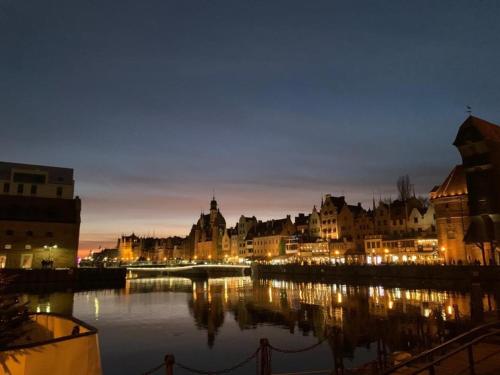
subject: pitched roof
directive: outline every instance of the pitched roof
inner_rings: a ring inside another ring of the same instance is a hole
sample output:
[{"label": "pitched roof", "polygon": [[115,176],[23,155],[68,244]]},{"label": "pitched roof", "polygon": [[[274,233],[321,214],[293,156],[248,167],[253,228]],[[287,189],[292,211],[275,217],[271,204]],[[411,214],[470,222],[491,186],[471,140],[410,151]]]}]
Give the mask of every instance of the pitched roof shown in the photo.
[{"label": "pitched roof", "polygon": [[430,199],[434,199],[454,196],[465,195],[468,193],[465,173],[462,165],[456,165],[441,185],[437,189],[433,189],[430,193]]},{"label": "pitched roof", "polygon": [[309,215],[305,215],[304,213],[299,213],[299,215],[295,217],[295,225],[308,225],[309,223]]},{"label": "pitched roof", "polygon": [[456,146],[462,144],[461,139],[469,128],[475,128],[484,139],[496,142],[500,142],[500,126],[486,121],[482,119],[473,116],[469,116],[462,124],[460,127],[454,142],[452,143]]},{"label": "pitched roof", "polygon": [[283,218],[285,219],[271,220],[264,222],[260,221],[250,229],[247,235],[246,239],[253,239],[254,237],[258,237],[278,235],[282,234],[285,228],[289,218]]},{"label": "pitched roof", "polygon": [[336,207],[338,213],[342,208],[342,207],[346,205],[345,197],[343,196],[336,197],[329,194],[328,193],[325,197],[325,200],[322,206],[328,202],[329,202]]}]

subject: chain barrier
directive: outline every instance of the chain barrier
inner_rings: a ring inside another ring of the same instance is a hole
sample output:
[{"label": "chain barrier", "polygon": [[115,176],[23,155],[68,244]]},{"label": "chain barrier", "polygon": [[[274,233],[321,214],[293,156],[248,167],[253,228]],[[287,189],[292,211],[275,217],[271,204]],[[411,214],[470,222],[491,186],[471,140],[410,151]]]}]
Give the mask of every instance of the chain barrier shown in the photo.
[{"label": "chain barrier", "polygon": [[278,348],[270,344],[269,343],[269,347],[273,350],[277,352],[288,354],[291,354],[305,352],[314,349],[324,343],[328,338],[332,337],[332,335],[328,335],[316,343],[304,348],[298,349],[286,349]]},{"label": "chain barrier", "polygon": [[248,363],[252,360],[257,357],[258,353],[260,352],[260,348],[259,348],[249,356],[242,361],[235,365],[224,369],[211,371],[209,370],[202,370],[193,368],[183,364],[179,362],[176,362],[175,365],[184,370],[192,373],[204,375],[211,375],[224,374],[233,371],[238,368],[242,367]]},{"label": "chain barrier", "polygon": [[154,373],[159,370],[165,366],[165,362],[163,362],[163,363],[143,373],[142,375],[150,375]]},{"label": "chain barrier", "polygon": [[[226,374],[244,366],[254,359],[256,359],[256,366],[257,374],[259,374],[259,369],[262,361],[270,365],[272,362],[272,351],[288,354],[291,354],[305,352],[316,348],[323,344],[328,339],[334,336],[335,332],[331,334],[327,335],[316,343],[300,349],[285,349],[276,347],[272,345],[266,340],[265,346],[257,348],[253,353],[240,362],[230,367],[218,370],[203,370],[194,368],[179,362],[175,362],[175,366],[188,372],[201,375],[211,375]],[[150,375],[164,367],[166,364],[165,362],[143,373],[142,375]],[[259,358],[259,354],[266,345],[271,350],[265,350],[262,352],[265,358]]]}]

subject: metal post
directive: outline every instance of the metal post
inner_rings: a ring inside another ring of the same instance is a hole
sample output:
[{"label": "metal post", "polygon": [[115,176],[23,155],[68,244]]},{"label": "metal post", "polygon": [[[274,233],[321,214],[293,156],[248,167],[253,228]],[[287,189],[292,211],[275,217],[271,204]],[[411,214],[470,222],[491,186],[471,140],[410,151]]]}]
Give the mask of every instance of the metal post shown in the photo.
[{"label": "metal post", "polygon": [[470,373],[471,375],[475,375],[474,362],[473,350],[472,345],[469,345],[468,348],[468,353],[469,367]]},{"label": "metal post", "polygon": [[271,365],[270,360],[271,358],[270,353],[269,340],[266,338],[261,338],[260,341],[260,371],[259,375],[271,375]]},{"label": "metal post", "polygon": [[166,355],[165,357],[165,361],[166,375],[173,375],[173,369],[175,362],[175,357],[172,355]]}]

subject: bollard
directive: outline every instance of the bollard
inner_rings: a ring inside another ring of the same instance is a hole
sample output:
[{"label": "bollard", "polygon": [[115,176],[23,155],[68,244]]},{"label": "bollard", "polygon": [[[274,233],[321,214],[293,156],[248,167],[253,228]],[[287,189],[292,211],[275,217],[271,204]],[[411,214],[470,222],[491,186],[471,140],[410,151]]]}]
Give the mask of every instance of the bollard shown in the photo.
[{"label": "bollard", "polygon": [[271,375],[271,365],[270,360],[271,358],[270,353],[269,340],[266,338],[261,338],[260,341],[260,371],[259,375]]},{"label": "bollard", "polygon": [[166,355],[165,357],[165,361],[166,375],[173,375],[173,369],[175,362],[175,357],[172,355]]},{"label": "bollard", "polygon": [[474,358],[472,344],[468,346],[468,355],[469,367],[470,375],[475,375],[474,360]]}]

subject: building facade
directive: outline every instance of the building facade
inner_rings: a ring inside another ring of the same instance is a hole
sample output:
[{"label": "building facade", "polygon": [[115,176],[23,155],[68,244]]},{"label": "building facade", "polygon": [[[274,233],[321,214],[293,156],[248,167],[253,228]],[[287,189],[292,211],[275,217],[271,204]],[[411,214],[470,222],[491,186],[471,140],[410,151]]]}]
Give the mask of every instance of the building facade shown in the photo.
[{"label": "building facade", "polygon": [[499,264],[499,257],[498,244],[500,240],[500,127],[476,117],[469,116],[459,128],[454,144],[457,148],[462,158],[462,163],[467,183],[468,201],[470,224],[463,240],[468,244],[474,244],[482,251],[481,263],[485,264]]},{"label": "building facade", "polygon": [[226,224],[225,220],[217,206],[217,202],[214,197],[210,203],[210,214],[201,214],[197,222],[193,227],[189,236],[193,239],[192,243],[194,248],[193,251],[193,258],[200,260],[224,260],[224,255],[222,249],[222,238],[226,228]]},{"label": "building facade", "polygon": [[74,187],[73,170],[68,168],[0,162],[0,245],[0,268],[38,268],[47,267],[60,268],[75,267],[77,263],[77,256],[79,237],[81,203],[78,197],[73,197]]},{"label": "building facade", "polygon": [[470,263],[477,259],[482,258],[479,249],[474,245],[466,244],[464,240],[467,229],[470,224],[467,187],[464,169],[461,165],[457,165],[450,173],[443,183],[432,190],[430,194],[430,199],[435,209],[438,245],[444,253],[446,263]]},{"label": "building facade", "polygon": [[291,220],[289,214],[285,219],[271,220],[264,222],[259,221],[256,225],[254,225],[248,233],[246,239],[248,257],[255,258],[272,258],[286,255],[286,244],[289,237],[295,234],[296,230],[294,225]]},{"label": "building facade", "polygon": [[335,197],[330,194],[326,194],[321,203],[320,213],[321,237],[325,239],[339,239],[338,226],[338,215],[343,206],[346,205],[345,196]]}]

